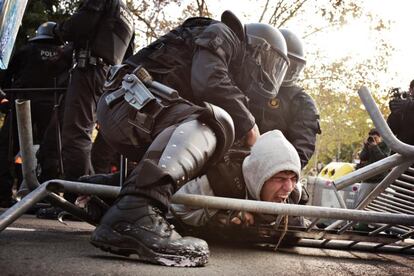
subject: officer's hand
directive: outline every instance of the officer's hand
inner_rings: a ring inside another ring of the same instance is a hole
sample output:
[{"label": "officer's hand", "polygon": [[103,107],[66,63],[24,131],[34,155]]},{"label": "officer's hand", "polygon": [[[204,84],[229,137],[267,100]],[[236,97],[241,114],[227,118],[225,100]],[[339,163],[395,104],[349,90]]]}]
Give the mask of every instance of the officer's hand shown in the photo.
[{"label": "officer's hand", "polygon": [[391,112],[396,113],[403,112],[405,109],[409,101],[408,100],[398,99],[394,99],[389,102],[389,107],[391,111]]},{"label": "officer's hand", "polygon": [[10,104],[8,100],[4,98],[0,100],[0,112],[6,114],[10,109]]},{"label": "officer's hand", "polygon": [[251,147],[255,143],[257,139],[260,135],[259,129],[257,125],[255,124],[251,130],[246,134],[245,139],[245,145]]}]

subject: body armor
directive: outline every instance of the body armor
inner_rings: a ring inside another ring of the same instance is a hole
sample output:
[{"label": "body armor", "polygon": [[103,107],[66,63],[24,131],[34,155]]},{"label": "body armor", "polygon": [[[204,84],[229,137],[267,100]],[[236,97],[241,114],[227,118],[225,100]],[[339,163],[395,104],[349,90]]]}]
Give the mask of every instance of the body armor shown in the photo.
[{"label": "body armor", "polygon": [[133,35],[134,31],[134,26],[132,14],[127,7],[125,1],[121,0],[114,0],[110,1],[106,1],[112,3],[104,8],[107,9],[102,12],[101,19],[98,24],[95,35],[91,43],[92,47],[91,48],[92,54],[102,58],[107,63],[112,65],[121,63]]}]

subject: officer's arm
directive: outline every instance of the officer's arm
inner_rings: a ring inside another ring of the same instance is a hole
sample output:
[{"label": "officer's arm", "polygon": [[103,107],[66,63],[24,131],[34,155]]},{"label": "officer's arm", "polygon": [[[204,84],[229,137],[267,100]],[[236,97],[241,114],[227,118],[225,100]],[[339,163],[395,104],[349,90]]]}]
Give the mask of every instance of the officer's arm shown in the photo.
[{"label": "officer's arm", "polygon": [[[242,138],[256,124],[253,116],[247,108],[247,98],[240,89],[236,86],[234,81],[230,76],[229,68],[231,60],[237,53],[238,46],[240,46],[232,35],[228,33],[220,33],[221,30],[214,30],[209,33],[209,37],[199,39],[196,43],[199,45],[193,57],[191,76],[191,84],[194,95],[197,101],[205,101],[221,107],[231,115],[235,125],[236,139]],[[216,25],[211,28],[217,28]]]},{"label": "officer's arm", "polygon": [[400,132],[401,128],[402,120],[402,115],[401,113],[397,113],[391,112],[388,118],[387,119],[387,123],[394,134],[398,136]]},{"label": "officer's arm", "polygon": [[55,28],[55,33],[64,41],[76,41],[89,40],[93,34],[97,26],[102,14],[105,10],[105,6],[107,1],[97,0],[86,0],[82,6],[71,17],[65,21],[59,24]]},{"label": "officer's arm", "polygon": [[293,115],[292,122],[289,127],[287,135],[287,139],[291,142],[297,151],[300,157],[302,168],[306,165],[312,156],[315,150],[316,136],[321,133],[319,122],[319,114],[316,106],[312,98],[307,93],[299,93],[292,101],[292,113]]}]

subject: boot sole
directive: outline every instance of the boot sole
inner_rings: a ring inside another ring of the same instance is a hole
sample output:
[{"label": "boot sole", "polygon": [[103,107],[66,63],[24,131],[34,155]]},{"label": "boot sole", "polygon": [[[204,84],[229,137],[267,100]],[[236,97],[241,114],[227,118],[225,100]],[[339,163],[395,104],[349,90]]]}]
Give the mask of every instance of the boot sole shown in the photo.
[{"label": "boot sole", "polygon": [[[196,253],[195,251],[193,256],[187,256],[166,254],[158,253],[145,246],[139,241],[130,237],[123,235],[104,225],[102,225],[97,228],[92,235],[90,242],[92,245],[106,252],[127,257],[131,255],[136,255],[139,260],[160,265],[176,267],[196,267],[205,265],[208,261],[209,256],[208,252],[202,253]],[[122,245],[120,246],[111,243],[111,240],[116,241],[122,241]],[[103,239],[98,237],[107,237]]]}]

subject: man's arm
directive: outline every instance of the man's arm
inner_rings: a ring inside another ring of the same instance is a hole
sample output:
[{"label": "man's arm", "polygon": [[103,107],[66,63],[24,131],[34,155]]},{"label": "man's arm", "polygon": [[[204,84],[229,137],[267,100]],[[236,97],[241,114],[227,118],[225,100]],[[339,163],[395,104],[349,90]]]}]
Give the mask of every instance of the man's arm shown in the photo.
[{"label": "man's arm", "polygon": [[292,101],[292,111],[293,117],[286,136],[289,141],[293,144],[299,155],[302,168],[306,165],[312,156],[315,150],[316,139],[317,135],[321,133],[319,122],[319,113],[313,99],[307,94],[303,92],[298,94]]},{"label": "man's arm", "polygon": [[[193,226],[201,226],[206,224],[212,216],[213,216],[219,211],[193,206],[188,206],[180,204],[171,204],[171,208],[174,214],[179,219],[186,224]],[[207,176],[205,175],[190,181],[180,188],[176,193],[179,194],[195,194],[200,195],[215,196],[209,184]]]},{"label": "man's arm", "polygon": [[70,18],[59,24],[55,28],[55,33],[64,41],[85,41],[89,39],[95,30],[98,23],[102,14],[105,10],[107,0],[85,0],[81,6]]}]

